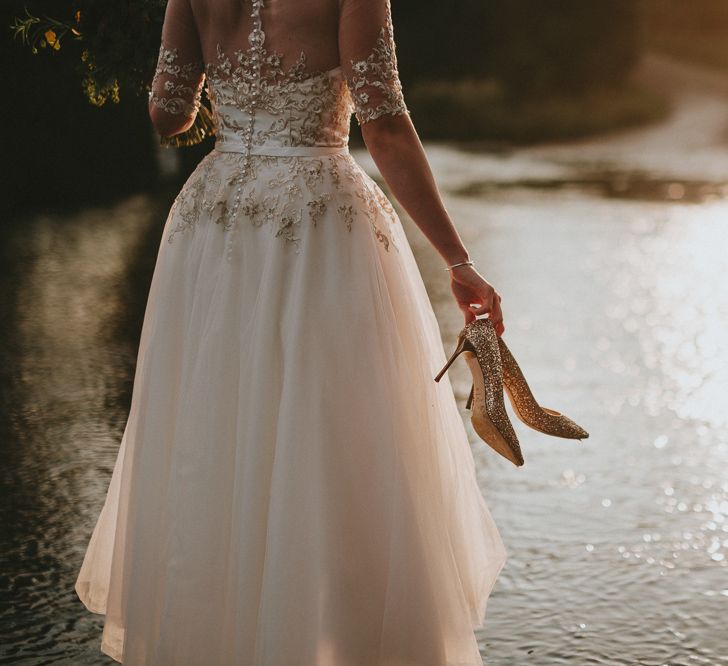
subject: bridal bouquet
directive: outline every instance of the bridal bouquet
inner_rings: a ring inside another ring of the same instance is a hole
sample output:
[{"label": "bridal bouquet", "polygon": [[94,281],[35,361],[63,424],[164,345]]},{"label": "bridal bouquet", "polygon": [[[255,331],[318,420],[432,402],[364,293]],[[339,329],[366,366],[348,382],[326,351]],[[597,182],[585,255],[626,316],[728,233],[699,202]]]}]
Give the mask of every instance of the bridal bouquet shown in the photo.
[{"label": "bridal bouquet", "polygon": [[[139,95],[148,91],[156,64],[159,46],[159,39],[167,0],[127,0],[123,2],[100,2],[96,0],[69,0],[57,18],[37,14],[25,7],[25,16],[16,18],[11,27],[15,37],[20,39],[36,54],[46,51],[57,57],[67,57],[76,69],[85,94],[91,104],[102,107],[109,99],[118,104],[122,92]],[[163,145],[184,146],[198,143],[213,131],[209,108],[203,104],[192,127],[186,133],[162,139]]]}]

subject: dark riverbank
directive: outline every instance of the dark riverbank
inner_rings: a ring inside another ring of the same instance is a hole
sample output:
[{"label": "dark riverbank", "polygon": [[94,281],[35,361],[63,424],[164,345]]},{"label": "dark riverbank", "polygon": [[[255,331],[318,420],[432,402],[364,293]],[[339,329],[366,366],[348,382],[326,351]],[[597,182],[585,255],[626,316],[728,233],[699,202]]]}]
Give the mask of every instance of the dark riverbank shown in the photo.
[{"label": "dark riverbank", "polygon": [[546,141],[570,140],[656,122],[666,117],[671,109],[667,98],[648,87],[631,82],[622,85],[593,89],[577,94],[548,93],[521,101],[510,100],[501,87],[495,82],[465,81],[453,82],[441,81],[418,84],[408,91],[407,98],[419,133],[425,139],[437,140],[474,141],[518,145],[524,145]]}]

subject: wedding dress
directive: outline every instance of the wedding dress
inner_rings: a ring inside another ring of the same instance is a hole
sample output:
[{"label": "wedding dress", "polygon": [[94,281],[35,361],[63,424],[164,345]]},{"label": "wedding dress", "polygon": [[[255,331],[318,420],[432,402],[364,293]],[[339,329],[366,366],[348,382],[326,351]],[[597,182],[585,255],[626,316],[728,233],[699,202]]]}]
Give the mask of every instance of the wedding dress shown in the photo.
[{"label": "wedding dress", "polygon": [[[487,600],[507,555],[477,483],[472,452],[448,379],[432,381],[445,359],[438,325],[401,223],[384,194],[349,155],[347,146],[350,116],[362,123],[407,112],[398,77],[388,0],[299,0],[242,1],[245,33],[236,43],[215,44],[213,57],[204,58],[194,27],[170,15],[183,0],[169,0],[152,97],[155,106],[173,114],[195,115],[204,80],[212,106],[217,143],[184,184],[169,212],[157,258],[142,331],[131,408],[105,500],[74,587],[88,610],[106,615],[100,650],[117,661],[134,666],[481,666],[474,629],[483,624]],[[304,21],[307,7],[321,29],[302,53],[286,12]],[[340,63],[323,67],[324,33],[331,24]]]}]

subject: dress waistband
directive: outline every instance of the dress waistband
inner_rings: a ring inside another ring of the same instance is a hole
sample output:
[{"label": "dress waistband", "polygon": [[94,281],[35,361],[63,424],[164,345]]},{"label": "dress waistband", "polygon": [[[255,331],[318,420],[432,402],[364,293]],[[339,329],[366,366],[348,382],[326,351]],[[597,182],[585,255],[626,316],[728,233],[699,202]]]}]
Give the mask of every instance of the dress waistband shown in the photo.
[{"label": "dress waistband", "polygon": [[313,157],[324,155],[330,155],[347,154],[349,151],[348,146],[293,146],[265,145],[251,146],[249,150],[242,141],[216,141],[214,149],[219,152],[230,152],[248,154],[258,156],[278,156],[283,157],[290,156]]}]

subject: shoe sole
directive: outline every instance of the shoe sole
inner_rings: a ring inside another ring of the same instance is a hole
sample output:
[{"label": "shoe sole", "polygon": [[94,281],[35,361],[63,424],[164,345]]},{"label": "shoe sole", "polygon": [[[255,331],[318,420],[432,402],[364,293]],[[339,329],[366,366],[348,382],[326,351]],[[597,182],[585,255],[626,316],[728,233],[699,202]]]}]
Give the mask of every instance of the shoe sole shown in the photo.
[{"label": "shoe sole", "polygon": [[463,354],[473,377],[474,393],[471,422],[478,436],[488,444],[491,448],[517,466],[521,467],[524,463],[523,459],[519,459],[488,415],[485,405],[485,386],[481,370],[476,355],[466,350]]}]

